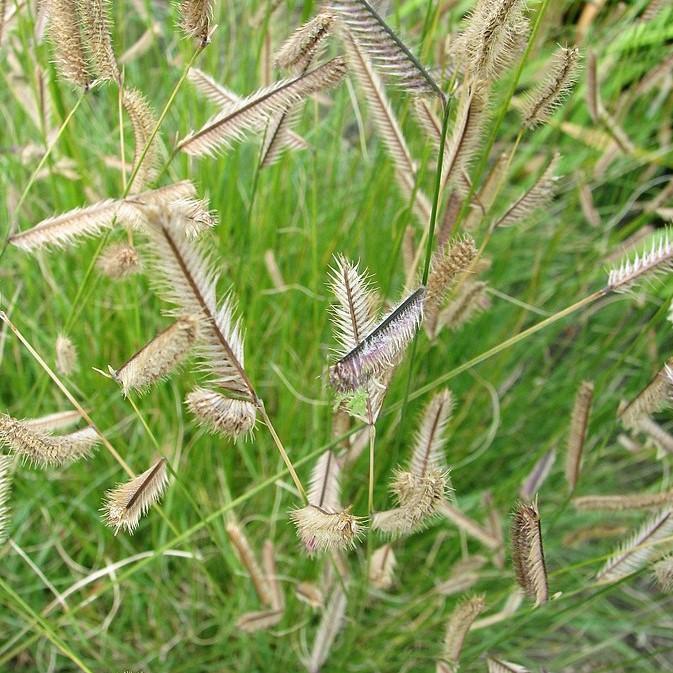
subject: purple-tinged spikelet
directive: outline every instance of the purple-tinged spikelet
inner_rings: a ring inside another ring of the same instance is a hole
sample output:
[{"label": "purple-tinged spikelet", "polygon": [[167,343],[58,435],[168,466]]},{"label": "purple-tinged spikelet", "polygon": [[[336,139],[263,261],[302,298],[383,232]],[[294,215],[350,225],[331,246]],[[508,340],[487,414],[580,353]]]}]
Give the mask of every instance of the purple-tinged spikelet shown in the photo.
[{"label": "purple-tinged spikelet", "polygon": [[547,573],[543,549],[539,511],[536,503],[519,503],[515,512],[512,527],[512,559],[518,583],[530,597],[535,599],[535,604],[540,605],[548,600],[548,595]]}]

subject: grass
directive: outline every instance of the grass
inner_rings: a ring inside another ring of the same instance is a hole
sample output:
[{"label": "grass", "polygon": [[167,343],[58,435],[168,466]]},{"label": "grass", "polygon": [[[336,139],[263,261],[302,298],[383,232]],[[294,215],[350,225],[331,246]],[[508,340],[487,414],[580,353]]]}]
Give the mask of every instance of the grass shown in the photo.
[{"label": "grass", "polygon": [[[630,454],[618,442],[617,404],[637,392],[671,353],[671,326],[666,318],[673,285],[668,277],[632,295],[608,296],[559,320],[557,313],[605,285],[605,256],[646,223],[661,228],[663,219],[633,207],[664,187],[671,173],[670,122],[673,99],[666,88],[629,98],[635,84],[670,53],[670,12],[645,25],[635,21],[645,3],[633,2],[620,11],[611,3],[595,18],[585,42],[598,55],[602,99],[637,148],[632,155],[620,154],[597,176],[603,133],[590,120],[584,100],[585,78],[550,124],[522,136],[499,204],[516,198],[554,148],[559,150],[563,180],[551,208],[516,227],[496,232],[485,250],[493,264],[486,277],[495,291],[490,309],[457,333],[443,332],[435,347],[420,333],[412,366],[407,359],[396,376],[377,427],[374,509],[393,506],[386,486],[393,468],[408,456],[417,416],[431,395],[447,379],[458,403],[446,446],[458,505],[470,516],[484,521],[483,492],[491,491],[506,528],[522,480],[547,449],[558,446],[559,459],[539,496],[552,600],[536,610],[526,603],[510,619],[467,636],[461,671],[484,671],[486,653],[536,669],[647,672],[672,666],[671,599],[655,587],[646,571],[616,585],[598,586],[592,578],[619,541],[618,536],[572,546],[563,537],[585,526],[639,526],[643,513],[611,515],[575,512],[563,478],[563,451],[575,393],[582,379],[595,380],[596,391],[578,494],[657,490],[671,487],[671,457],[651,447]],[[87,271],[100,242],[94,240],[62,253],[29,255],[10,247],[0,261],[2,307],[40,355],[53,366],[55,336],[65,327],[80,352],[80,370],[63,382],[132,469],[140,473],[159,451],[168,457],[177,479],[134,536],[114,536],[100,521],[101,494],[126,476],[104,447],[89,461],[61,470],[16,469],[9,542],[0,547],[0,671],[170,671],[175,672],[299,670],[320,616],[293,597],[297,581],[320,581],[325,558],[309,559],[301,552],[286,511],[300,502],[268,432],[259,427],[252,440],[234,444],[199,431],[182,402],[199,377],[188,367],[141,398],[124,401],[114,383],[93,369],[119,364],[167,323],[145,277],[114,284]],[[392,164],[372,130],[366,104],[351,81],[331,94],[329,108],[310,102],[298,129],[312,146],[257,174],[258,143],[246,140],[215,160],[175,156],[165,173],[172,180],[190,177],[221,217],[212,237],[226,281],[234,285],[246,326],[246,366],[304,483],[323,447],[331,445],[332,397],[325,372],[334,343],[329,323],[326,273],[334,253],[341,252],[368,267],[387,298],[398,298],[404,281],[398,249],[406,226],[417,222],[395,187]],[[124,192],[121,174],[106,160],[120,157],[116,88],[97,88],[82,99],[56,77],[47,42],[34,43],[34,18],[23,8],[2,43],[0,208],[3,240],[11,223],[23,230],[54,213]],[[368,546],[381,542],[374,536],[348,556],[351,574],[346,624],[323,671],[433,671],[447,620],[458,598],[438,596],[432,589],[465,553],[486,554],[486,550],[441,518],[427,530],[398,543],[396,585],[389,593],[367,594],[364,569]],[[195,51],[177,28],[173,6],[117,2],[113,9],[115,51],[120,55],[156,20],[162,31],[145,55],[125,65],[125,83],[139,87],[160,113]],[[218,4],[212,43],[196,59],[198,66],[241,94],[257,88],[265,30],[249,26],[262,2]],[[234,625],[241,613],[260,609],[252,585],[231,548],[224,526],[234,511],[257,550],[271,537],[288,603],[282,622],[269,631],[244,635]],[[511,75],[497,84],[493,118],[503,121],[494,139],[495,150],[510,148],[519,133],[518,116],[505,107],[509,93],[531,83],[556,42],[572,44],[584,2],[547,4],[516,89]],[[2,411],[23,419],[70,407],[65,397],[10,331],[0,349]],[[437,61],[446,33],[456,28],[469,2],[441,3],[449,12],[437,16],[434,2],[396,2],[390,23],[421,44],[428,63]],[[168,156],[174,139],[205,121],[214,110],[183,83],[159,129]],[[68,119],[57,142],[47,139],[17,95],[23,85],[34,95],[36,64],[47,74],[55,129]],[[429,191],[433,183],[434,157],[413,123],[404,95],[390,91]],[[514,584],[509,556],[504,572],[488,564],[474,590],[486,593],[487,613],[499,610]],[[269,23],[274,45],[317,10],[317,2],[286,2]],[[358,513],[367,512],[368,470],[366,451],[344,479],[343,498]],[[122,564],[66,597],[67,607],[48,608],[55,594],[115,563]],[[581,213],[579,185],[589,184],[602,224],[594,229]],[[263,263],[265,251],[272,249],[289,289],[276,292]],[[517,341],[507,341],[551,315],[550,325]],[[32,186],[31,177],[50,142],[54,146]],[[465,364],[501,344],[509,346],[470,367]],[[407,380],[412,382],[401,425]]]}]

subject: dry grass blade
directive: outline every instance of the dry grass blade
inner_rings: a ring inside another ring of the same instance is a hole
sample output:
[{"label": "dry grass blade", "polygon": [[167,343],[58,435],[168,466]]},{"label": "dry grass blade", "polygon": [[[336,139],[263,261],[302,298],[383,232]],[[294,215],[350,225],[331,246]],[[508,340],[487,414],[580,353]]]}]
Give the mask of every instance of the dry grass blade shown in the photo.
[{"label": "dry grass blade", "polygon": [[653,508],[660,508],[666,505],[673,505],[673,490],[657,493],[642,493],[611,495],[590,495],[573,498],[573,504],[579,510],[627,511],[631,510]]},{"label": "dry grass blade", "polygon": [[144,188],[147,184],[155,179],[159,170],[159,158],[157,138],[152,136],[157,125],[156,116],[143,94],[138,89],[124,89],[122,97],[122,104],[130,118],[134,139],[134,149],[133,170],[135,174],[131,191],[137,191]]},{"label": "dry grass blade", "polygon": [[572,89],[577,79],[577,72],[580,55],[578,48],[559,47],[549,63],[545,69],[545,78],[528,96],[522,112],[523,124],[528,128],[545,123],[562,104]]},{"label": "dry grass blade", "polygon": [[343,41],[351,70],[354,72],[366,97],[379,135],[394,164],[397,182],[405,199],[410,203],[413,198],[413,208],[423,227],[430,220],[431,206],[429,199],[417,185],[418,176],[416,162],[413,160],[404,135],[387,97],[382,83],[365,52],[349,33],[344,32]]},{"label": "dry grass blade", "polygon": [[112,45],[110,31],[109,5],[107,0],[77,0],[79,7],[79,13],[84,41],[92,64],[99,78],[105,80],[113,80],[120,83],[120,75]]},{"label": "dry grass blade", "polygon": [[130,533],[134,533],[142,517],[161,497],[168,483],[167,467],[165,458],[161,458],[151,467],[143,473],[127,482],[122,483],[106,493],[103,508],[106,523],[115,529],[115,535],[123,528]]},{"label": "dry grass blade", "polygon": [[148,252],[151,259],[150,266],[160,292],[170,302],[178,306],[182,313],[199,317],[199,352],[208,371],[217,385],[232,394],[249,402],[257,403],[258,399],[254,389],[244,369],[243,341],[241,326],[234,316],[235,312],[234,303],[231,295],[218,303],[216,292],[218,274],[208,255],[187,236],[184,216],[165,206],[145,209],[148,221],[147,232],[152,245]]},{"label": "dry grass blade", "polygon": [[51,0],[49,7],[49,34],[55,53],[56,68],[62,78],[86,90],[91,85],[91,78],[80,30],[80,21],[78,16],[76,0]]},{"label": "dry grass blade", "polygon": [[638,429],[640,420],[669,406],[673,398],[673,358],[669,358],[664,365],[644,388],[628,403],[620,405],[618,415],[625,428]]},{"label": "dry grass blade", "polygon": [[313,93],[335,86],[341,81],[347,69],[343,58],[335,58],[291,80],[282,80],[243,99],[239,102],[232,104],[219,115],[208,122],[199,130],[191,133],[179,143],[178,149],[192,155],[213,155],[236,140],[240,140],[249,132],[259,131],[263,129],[271,116],[276,113],[282,113],[292,106],[300,102]]},{"label": "dry grass blade", "polygon": [[425,287],[420,287],[385,317],[373,331],[366,336],[349,352],[330,368],[330,380],[335,389],[340,392],[351,392],[361,387],[377,376],[382,376],[399,362],[405,350],[415,335],[422,321]]},{"label": "dry grass blade", "polygon": [[560,156],[556,153],[538,180],[522,196],[511,204],[495,223],[493,227],[505,227],[521,223],[539,209],[546,208],[554,197],[555,187],[558,180],[556,173]]},{"label": "dry grass blade", "polygon": [[642,527],[623,543],[597,574],[597,581],[605,583],[617,581],[641,569],[653,556],[657,552],[655,544],[673,535],[673,510],[666,508],[644,523]]},{"label": "dry grass blade", "polygon": [[470,628],[474,621],[484,609],[486,604],[484,595],[470,597],[458,604],[452,613],[447,625],[441,657],[437,664],[437,673],[457,673],[459,666],[459,661],[464,642]]},{"label": "dry grass blade", "polygon": [[428,404],[424,412],[415,438],[415,442],[409,467],[410,471],[418,477],[423,477],[431,470],[447,471],[444,449],[446,441],[445,433],[452,416],[454,405],[453,397],[450,390],[444,389],[435,395]]},{"label": "dry grass blade", "polygon": [[10,508],[9,504],[11,492],[12,475],[11,473],[13,462],[12,457],[7,455],[0,455],[0,545],[4,544],[8,536],[8,530],[10,518]]},{"label": "dry grass blade", "polygon": [[523,501],[532,501],[547,478],[554,464],[556,457],[556,451],[553,447],[543,455],[536,463],[531,471],[527,476],[522,484],[519,494]]},{"label": "dry grass blade", "polygon": [[530,597],[534,598],[537,606],[548,601],[547,573],[543,549],[539,511],[536,503],[519,503],[514,516],[512,527],[512,559],[518,583]]},{"label": "dry grass blade", "polygon": [[94,446],[98,443],[99,439],[96,433],[91,427],[69,434],[57,436],[45,431],[32,429],[25,423],[6,415],[0,414],[0,444],[4,444],[32,465],[37,465],[42,468],[51,467],[64,467],[77,460],[89,457]]},{"label": "dry grass blade", "polygon": [[187,35],[197,40],[200,46],[203,47],[209,43],[210,31],[213,11],[212,4],[212,0],[180,0],[179,4],[179,8],[181,19],[181,27]]},{"label": "dry grass blade", "polygon": [[161,332],[136,353],[118,369],[111,371],[112,375],[121,385],[123,394],[127,396],[131,391],[143,392],[156,382],[165,378],[173,372],[188,355],[197,338],[198,330],[198,318],[191,316],[184,316]]},{"label": "dry grass blade", "polygon": [[673,264],[673,244],[670,240],[668,230],[654,236],[649,250],[645,250],[641,253],[636,254],[633,259],[625,259],[619,267],[610,270],[606,287],[607,291],[625,292],[633,288],[636,283],[646,278],[652,278],[660,274],[670,271]]},{"label": "dry grass blade", "polygon": [[396,78],[404,89],[412,93],[430,93],[437,96],[444,102],[444,95],[434,79],[404,43],[386,23],[367,0],[328,0],[328,9],[333,12],[367,53],[377,67],[385,74]]},{"label": "dry grass blade", "polygon": [[305,663],[308,673],[319,673],[322,666],[327,660],[336,639],[344,623],[347,604],[347,597],[341,586],[337,584],[328,601],[315,637],[310,656]]},{"label": "dry grass blade", "polygon": [[567,446],[565,472],[566,479],[570,491],[575,490],[580,474],[582,459],[588,424],[593,399],[594,385],[592,381],[583,381],[576,395],[571,419],[571,423],[567,441]]}]

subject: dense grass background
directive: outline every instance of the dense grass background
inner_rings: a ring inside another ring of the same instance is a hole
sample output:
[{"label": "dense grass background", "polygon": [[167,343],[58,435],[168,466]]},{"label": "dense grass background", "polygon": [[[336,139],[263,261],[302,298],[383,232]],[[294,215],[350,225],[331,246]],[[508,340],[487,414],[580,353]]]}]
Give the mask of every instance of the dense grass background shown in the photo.
[{"label": "dense grass background", "polygon": [[[103,448],[88,462],[48,473],[19,466],[13,486],[11,540],[1,550],[0,671],[132,670],[181,672],[298,670],[320,616],[293,597],[294,582],[320,579],[324,560],[304,557],[285,512],[297,503],[277,452],[262,427],[251,440],[234,445],[199,431],[181,402],[198,378],[189,368],[136,401],[146,428],[114,384],[93,370],[122,362],[167,322],[144,277],[117,284],[95,276],[77,298],[98,241],[89,241],[75,250],[30,256],[11,248],[1,257],[0,284],[3,306],[36,349],[51,364],[57,334],[65,329],[80,351],[80,370],[65,382],[130,466],[141,472],[159,451],[167,455],[179,479],[133,537],[112,534],[99,519],[102,492],[124,477],[120,468]],[[634,455],[618,444],[618,400],[636,393],[671,352],[671,325],[666,319],[672,285],[666,279],[633,296],[609,297],[450,380],[458,403],[447,451],[458,504],[470,517],[485,519],[482,494],[490,489],[506,527],[523,477],[549,448],[558,447],[559,459],[539,498],[553,602],[534,610],[526,603],[511,619],[469,636],[461,670],[484,671],[486,653],[550,671],[654,671],[673,667],[672,604],[645,573],[615,586],[596,586],[592,578],[619,538],[569,545],[563,538],[584,526],[637,526],[645,514],[579,514],[570,506],[563,477],[563,450],[574,395],[583,378],[596,381],[596,393],[579,493],[612,493],[669,488],[671,459],[647,444]],[[406,226],[417,222],[395,188],[392,166],[372,129],[364,101],[350,81],[331,94],[329,105],[308,104],[300,128],[313,149],[284,156],[279,164],[256,175],[257,142],[243,142],[216,160],[175,157],[167,173],[171,179],[191,178],[221,217],[212,238],[226,281],[235,287],[246,328],[246,366],[304,480],[315,456],[331,439],[331,396],[324,374],[332,344],[325,273],[336,251],[363,262],[388,298],[397,298],[404,284],[398,245]],[[673,103],[669,80],[640,97],[632,94],[639,80],[671,53],[673,18],[669,9],[647,24],[636,21],[647,2],[607,3],[596,16],[581,47],[591,46],[598,55],[602,97],[636,146],[633,155],[619,153],[601,173],[596,168],[604,152],[606,132],[591,123],[584,100],[584,77],[553,123],[525,135],[515,156],[501,204],[519,194],[555,148],[562,154],[560,192],[552,207],[519,227],[497,233],[488,246],[493,307],[457,334],[444,332],[435,346],[420,336],[411,392],[603,285],[607,255],[640,226],[664,222],[636,206],[663,189],[671,172],[670,132]],[[23,229],[52,214],[122,192],[121,174],[108,160],[120,157],[115,87],[98,88],[85,97],[19,212],[14,207],[45,149],[44,131],[31,120],[17,93],[24,85],[33,91],[37,65],[47,72],[55,128],[72,108],[78,95],[56,79],[46,42],[35,42],[33,7],[21,11],[0,51],[0,194],[3,240],[12,219]],[[352,574],[346,623],[324,671],[433,671],[447,618],[458,599],[438,596],[432,589],[464,554],[487,552],[442,519],[397,546],[398,568],[396,588],[385,594],[366,593],[365,544],[348,556]],[[178,30],[172,4],[117,2],[113,8],[115,49],[121,54],[154,22],[159,29],[151,49],[125,67],[126,83],[141,89],[159,112],[194,51]],[[216,2],[217,32],[196,65],[242,94],[257,88],[266,27],[249,23],[265,2]],[[259,603],[224,533],[227,511],[234,511],[258,549],[265,538],[274,539],[288,602],[284,621],[270,631],[246,636],[235,629],[235,620]],[[15,338],[5,331],[0,347],[0,409],[20,418],[68,408],[67,401]],[[419,412],[432,393],[412,397],[403,423],[386,409],[403,400],[409,361],[397,374],[378,426],[375,505],[390,506],[387,483],[393,467],[406,456]],[[439,61],[446,35],[455,30],[471,3],[411,1],[389,4],[391,21],[432,62]],[[532,82],[556,44],[574,44],[584,2],[531,3],[531,14],[546,11],[516,92]],[[215,110],[184,83],[160,130],[168,153],[175,137],[201,124]],[[315,12],[318,2],[284,2],[266,25],[274,45]],[[424,184],[430,190],[435,160],[411,118],[405,96],[390,92],[416,155],[423,160]],[[489,613],[499,610],[514,584],[508,560],[504,573],[488,564],[475,590],[486,593]],[[360,514],[367,510],[367,455],[363,455],[344,481],[344,499]],[[61,592],[99,568],[128,558],[131,562],[70,596],[66,605],[38,618],[54,597],[49,585]],[[603,224],[593,228],[582,214],[577,186],[588,184]],[[493,153],[511,146],[519,130],[518,115],[507,112]],[[272,249],[289,289],[276,292],[262,260]],[[511,75],[495,87],[494,119],[506,103]],[[161,553],[178,549],[199,557],[184,558]]]}]

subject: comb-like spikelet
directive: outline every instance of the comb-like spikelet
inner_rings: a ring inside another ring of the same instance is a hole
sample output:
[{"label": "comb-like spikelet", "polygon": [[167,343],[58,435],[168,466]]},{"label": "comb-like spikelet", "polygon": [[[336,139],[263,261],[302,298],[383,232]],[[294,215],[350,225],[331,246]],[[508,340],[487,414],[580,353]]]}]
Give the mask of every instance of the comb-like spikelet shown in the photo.
[{"label": "comb-like spikelet", "polygon": [[213,155],[233,142],[242,139],[247,133],[263,130],[272,114],[284,112],[293,105],[300,102],[313,93],[336,86],[344,77],[346,70],[345,60],[337,57],[293,79],[276,82],[269,87],[262,89],[239,101],[228,106],[218,115],[205,124],[200,130],[191,133],[179,143],[177,148],[191,155]]},{"label": "comb-like spikelet", "polygon": [[527,99],[522,111],[523,125],[529,128],[545,123],[562,104],[572,89],[577,79],[577,72],[580,55],[578,48],[559,47],[549,63],[545,68],[545,76],[543,81],[531,92],[527,95]]},{"label": "comb-like spikelet", "polygon": [[334,21],[334,16],[328,12],[320,12],[312,19],[294,31],[278,50],[273,60],[278,68],[302,70],[315,58],[325,39],[329,34]]},{"label": "comb-like spikelet", "polygon": [[242,98],[231,90],[219,83],[206,73],[198,68],[193,67],[188,70],[188,78],[201,93],[212,102],[223,108],[241,102]]},{"label": "comb-like spikelet", "polygon": [[530,597],[534,598],[537,606],[548,601],[547,573],[543,549],[539,512],[536,503],[519,503],[514,516],[512,528],[512,558],[518,583]]},{"label": "comb-like spikelet", "polygon": [[328,600],[320,622],[309,658],[305,663],[308,673],[319,673],[323,665],[327,660],[333,645],[344,624],[347,601],[346,593],[338,583],[333,590]]},{"label": "comb-like spikelet", "polygon": [[510,156],[508,152],[502,152],[496,159],[483,182],[475,199],[476,205],[474,205],[466,218],[463,226],[465,231],[473,231],[481,221],[483,216],[489,212],[498,196],[507,171],[509,167],[510,160]]},{"label": "comb-like spikelet", "polygon": [[186,198],[175,200],[171,205],[171,210],[176,214],[183,218],[184,222],[186,236],[190,239],[196,239],[203,233],[214,228],[217,224],[218,219],[215,212],[209,210],[209,201],[206,199]]},{"label": "comb-like spikelet", "polygon": [[488,294],[488,286],[484,281],[468,281],[462,283],[455,296],[439,314],[437,320],[437,334],[442,328],[446,327],[453,331],[457,331],[478,314],[488,309],[491,304]]},{"label": "comb-like spikelet", "polygon": [[597,581],[602,582],[615,582],[641,569],[657,552],[655,545],[673,534],[673,512],[670,508],[661,511],[645,522],[642,527],[623,543],[597,574]]},{"label": "comb-like spikelet", "polygon": [[9,504],[12,478],[11,472],[13,460],[9,455],[0,455],[0,545],[4,544],[8,536],[8,531],[10,512]]},{"label": "comb-like spikelet", "polygon": [[496,222],[494,227],[505,227],[521,223],[529,217],[536,211],[547,207],[553,198],[555,191],[555,186],[558,180],[556,172],[560,156],[556,153],[545,170],[535,183],[518,199],[512,203]]},{"label": "comb-like spikelet", "polygon": [[452,185],[461,193],[466,191],[465,186],[465,179],[469,172],[469,168],[479,149],[480,144],[484,136],[482,130],[487,118],[486,93],[481,84],[475,84],[467,88],[459,103],[456,119],[451,136],[448,140],[443,163],[443,186]]},{"label": "comb-like spikelet", "polygon": [[202,48],[209,43],[211,21],[213,12],[212,7],[212,0],[180,0],[179,7],[181,18],[181,27],[187,35],[197,40]]},{"label": "comb-like spikelet", "polygon": [[213,431],[234,439],[247,434],[254,429],[256,421],[256,406],[248,401],[226,397],[215,391],[203,388],[197,388],[189,393],[186,398],[186,403],[189,409],[194,415],[198,422]]},{"label": "comb-like spikelet", "polygon": [[529,669],[521,665],[507,661],[490,657],[487,658],[488,673],[530,673]]},{"label": "comb-like spikelet", "polygon": [[23,419],[22,422],[28,429],[35,431],[51,431],[65,428],[75,424],[81,419],[81,414],[76,410],[57,412],[40,417],[29,419]]},{"label": "comb-like spikelet", "polygon": [[79,13],[84,41],[90,60],[99,79],[120,82],[120,75],[112,45],[110,31],[110,24],[108,0],[77,0],[79,7]]},{"label": "comb-like spikelet", "polygon": [[30,229],[17,233],[10,237],[10,243],[26,251],[31,251],[46,246],[63,247],[74,243],[81,237],[97,235],[111,226],[117,220],[123,223],[136,224],[139,217],[134,208],[128,206],[124,201],[109,199],[83,208],[77,208],[60,215],[47,218]]},{"label": "comb-like spikelet", "polygon": [[124,279],[140,271],[140,261],[138,253],[134,246],[127,243],[116,243],[107,246],[101,253],[96,262],[96,267],[101,274],[111,279],[116,280]]},{"label": "comb-like spikelet", "polygon": [[55,53],[56,68],[62,78],[86,90],[92,84],[79,26],[79,20],[76,0],[51,0],[49,7],[49,29],[50,37]]},{"label": "comb-like spikelet", "polygon": [[565,474],[570,492],[574,490],[580,475],[582,458],[593,397],[594,385],[592,381],[583,381],[576,395],[571,419],[571,423],[567,441]]},{"label": "comb-like spikelet", "polygon": [[655,563],[653,570],[658,585],[663,592],[671,592],[673,589],[673,556],[670,555]]},{"label": "comb-like spikelet", "polygon": [[58,467],[65,466],[77,460],[88,457],[99,440],[98,436],[92,428],[88,428],[69,434],[57,436],[42,430],[34,430],[28,425],[7,415],[0,414],[0,441],[31,464],[41,467]]},{"label": "comb-like spikelet", "polygon": [[637,429],[640,420],[663,409],[673,401],[673,358],[669,358],[664,365],[647,385],[627,404],[622,404],[618,412],[618,416],[625,427],[629,429]]},{"label": "comb-like spikelet", "polygon": [[673,436],[649,416],[643,416],[638,421],[635,428],[646,435],[659,448],[669,453],[673,453]]},{"label": "comb-like spikelet", "polygon": [[412,157],[402,130],[386,95],[382,82],[374,70],[368,57],[356,40],[347,32],[342,36],[351,69],[355,74],[366,97],[379,135],[394,164],[396,178],[403,196],[407,202],[413,201],[413,208],[423,227],[428,223],[431,213],[431,205],[429,199],[417,185],[417,167]]},{"label": "comb-like spikelet", "polygon": [[103,508],[106,524],[115,529],[115,536],[122,528],[131,534],[135,532],[141,518],[161,497],[168,483],[167,462],[165,458],[161,458],[151,467],[140,475],[118,485],[106,493]]},{"label": "comb-like spikelet", "polygon": [[396,78],[404,89],[412,93],[430,93],[444,99],[443,93],[433,78],[403,42],[386,23],[367,0],[329,0],[327,5],[329,10],[334,13],[372,60],[378,69],[387,75]]},{"label": "comb-like spikelet", "polygon": [[237,619],[236,623],[236,627],[240,630],[246,633],[251,633],[267,629],[279,623],[283,616],[283,610],[268,610],[266,611],[259,611],[246,613]]},{"label": "comb-like spikelet", "polygon": [[330,368],[330,381],[335,389],[340,392],[351,392],[361,387],[374,378],[383,375],[399,362],[405,350],[415,335],[422,321],[425,287],[420,287],[384,318],[375,329],[361,340],[357,345]]},{"label": "comb-like spikelet", "polygon": [[673,490],[657,493],[642,493],[611,495],[591,495],[573,498],[573,504],[579,510],[594,510],[617,511],[652,508],[660,508],[666,505],[673,505]]},{"label": "comb-like spikelet", "polygon": [[461,282],[462,277],[470,270],[471,265],[477,254],[477,249],[474,241],[470,235],[450,241],[436,252],[432,257],[424,303],[424,321],[426,329],[432,337],[436,334],[438,317],[440,308],[446,297],[457,282]]},{"label": "comb-like spikelet", "polygon": [[235,397],[257,404],[258,398],[244,368],[243,338],[240,324],[235,317],[235,307],[231,294],[219,303],[216,294],[218,275],[212,262],[202,247],[188,238],[184,215],[165,206],[145,209],[148,222],[146,229],[152,246],[148,250],[151,262],[150,266],[159,291],[168,301],[178,306],[181,313],[199,317],[199,338],[198,349],[206,369],[213,377],[213,382]]},{"label": "comb-like spikelet", "polygon": [[531,471],[523,481],[519,494],[523,501],[532,501],[551,471],[556,458],[556,451],[553,447],[543,455],[535,464]]},{"label": "comb-like spikelet", "polygon": [[444,453],[444,446],[446,441],[445,432],[453,414],[454,401],[450,390],[444,389],[433,397],[425,408],[416,436],[409,467],[410,472],[419,477],[425,476],[429,470],[447,471]]},{"label": "comb-like spikelet", "polygon": [[308,506],[295,510],[290,515],[297,528],[298,534],[309,554],[324,550],[345,549],[354,545],[360,532],[359,520],[350,513],[350,509],[344,511],[340,502],[339,465],[335,455],[331,451],[327,451],[318,459],[311,475],[310,487],[307,494]]},{"label": "comb-like spikelet", "polygon": [[76,347],[70,338],[60,333],[56,339],[55,350],[55,359],[57,371],[64,376],[70,376],[78,367],[78,355]]},{"label": "comb-like spikelet", "polygon": [[673,243],[670,238],[668,231],[654,235],[650,249],[637,254],[632,260],[628,258],[623,261],[619,267],[610,270],[606,287],[606,291],[625,292],[632,288],[638,282],[647,277],[654,277],[659,274],[669,272],[673,266]]},{"label": "comb-like spikelet", "polygon": [[262,571],[248,539],[243,530],[237,523],[230,521],[226,527],[226,531],[229,538],[236,551],[238,557],[241,563],[248,573],[253,584],[256,593],[261,603],[266,606],[272,607],[273,603],[272,591],[268,581],[265,575]]},{"label": "comb-like spikelet", "polygon": [[123,364],[120,368],[113,372],[113,376],[121,385],[123,394],[127,396],[131,391],[143,392],[156,382],[167,377],[185,359],[195,342],[198,334],[198,318],[191,316],[183,316],[155,337]]},{"label": "comb-like spikelet", "polygon": [[447,624],[441,658],[437,663],[437,673],[457,673],[459,666],[459,661],[464,642],[471,626],[480,613],[484,610],[486,604],[484,595],[477,595],[469,598],[459,603],[452,613]]},{"label": "comb-like spikelet", "polygon": [[423,529],[437,512],[445,497],[448,486],[448,472],[435,469],[428,469],[424,476],[420,477],[410,472],[397,471],[391,488],[399,503],[399,507],[394,509],[375,513],[372,520],[372,527],[382,533],[397,536],[408,535]]},{"label": "comb-like spikelet", "polygon": [[525,46],[529,30],[529,23],[524,13],[525,9],[525,0],[483,0],[478,2],[465,30],[458,40],[459,57],[464,68],[475,81],[483,79],[494,81],[514,62]]},{"label": "comb-like spikelet", "polygon": [[130,119],[134,138],[134,150],[133,169],[134,175],[132,188],[134,192],[140,190],[156,178],[159,168],[159,159],[157,137],[151,137],[157,125],[156,116],[143,94],[138,89],[123,89],[122,103]]},{"label": "comb-like spikelet", "polygon": [[391,544],[385,544],[374,551],[371,556],[369,564],[368,575],[368,579],[371,586],[377,589],[384,590],[390,589],[394,581],[394,574],[396,563],[395,555]]}]

